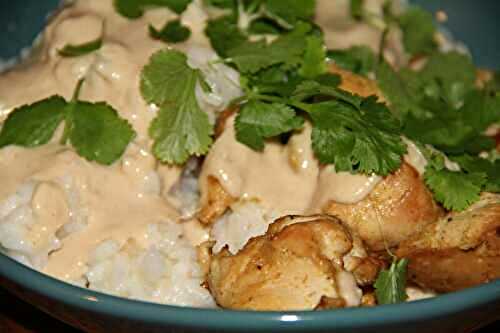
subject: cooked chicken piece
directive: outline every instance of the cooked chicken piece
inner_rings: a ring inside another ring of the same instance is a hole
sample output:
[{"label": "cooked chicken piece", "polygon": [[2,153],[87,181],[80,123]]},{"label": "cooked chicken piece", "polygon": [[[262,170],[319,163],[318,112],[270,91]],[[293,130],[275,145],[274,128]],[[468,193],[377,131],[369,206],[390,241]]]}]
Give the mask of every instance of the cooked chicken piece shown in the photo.
[{"label": "cooked chicken piece", "polygon": [[377,96],[381,102],[386,101],[382,93],[378,87],[375,81],[365,77],[358,75],[346,70],[342,69],[334,64],[332,62],[329,66],[329,72],[337,74],[341,76],[342,81],[339,87],[340,88],[349,92],[360,95],[366,97],[373,95]]},{"label": "cooked chicken piece", "polygon": [[400,169],[382,180],[365,199],[353,204],[345,204],[330,202],[324,210],[324,213],[337,216],[351,228],[356,231],[370,249],[376,251],[395,246],[412,235],[419,232],[429,223],[436,221],[442,214],[442,209],[438,207],[419,175],[409,164],[403,163]]},{"label": "cooked chicken piece", "polygon": [[428,226],[419,234],[402,243],[396,252],[397,256],[408,258],[409,262],[408,270],[410,279],[420,286],[440,292],[451,292],[500,278],[500,195],[483,194],[481,200],[462,213],[453,213],[435,223]]},{"label": "cooked chicken piece", "polygon": [[[201,208],[198,214],[199,220],[206,224],[211,224],[224,213],[235,200],[222,185],[220,181],[213,175],[208,175],[207,180],[207,184],[202,189]],[[329,66],[331,72],[341,75],[342,81],[340,88],[364,96],[377,95],[382,100],[383,98],[381,93],[374,81],[342,69],[331,63]],[[227,120],[236,112],[235,108],[229,108],[218,118],[216,126],[216,136],[219,137],[225,129]],[[303,161],[296,161],[301,158],[291,154],[290,159],[293,168],[302,168]],[[289,145],[300,144],[294,141],[294,136],[290,141]],[[305,153],[306,149],[298,147],[297,151]]]},{"label": "cooked chicken piece", "polygon": [[205,224],[210,224],[214,222],[217,218],[221,217],[228,208],[234,201],[234,199],[222,186],[217,178],[211,175],[207,177],[207,192],[202,201],[203,203],[201,209],[197,215],[199,221]]},{"label": "cooked chicken piece", "polygon": [[[384,236],[388,246],[394,246],[414,233],[419,231],[428,223],[433,222],[442,215],[442,210],[436,205],[417,172],[409,164],[403,164],[399,170],[379,183],[368,197],[355,204],[343,204],[331,201],[326,207],[313,211],[315,213],[322,209],[324,213],[337,215],[356,231],[372,250],[381,250],[385,249]],[[199,215],[200,220],[207,224],[211,224],[226,211],[235,198],[231,197],[214,175],[210,175],[202,193],[201,208]],[[382,99],[381,94],[374,81],[341,69],[331,63],[330,72],[339,74],[342,78],[341,88],[363,96],[376,95]],[[310,179],[318,179],[313,174]],[[317,164],[316,160],[312,159],[313,163]],[[243,158],[236,156],[232,158]],[[293,140],[289,140],[291,145]],[[296,163],[291,159],[292,163]]]},{"label": "cooked chicken piece", "polygon": [[[303,310],[321,307],[359,306],[362,294],[356,283],[356,278],[352,271],[359,267],[362,262],[364,266],[371,263],[378,272],[379,262],[365,260],[366,254],[361,241],[345,227],[339,219],[324,215],[317,215],[308,217],[290,216],[277,219],[269,228],[265,235],[251,239],[242,250],[235,255],[224,249],[212,257],[208,279],[209,288],[219,305],[225,308],[252,310]],[[357,278],[363,281],[363,276]]]},{"label": "cooked chicken piece", "polygon": [[[383,250],[385,246],[384,241],[390,248],[414,233],[422,229],[426,224],[435,221],[443,212],[435,203],[418,174],[410,165],[404,163],[399,170],[386,178],[378,184],[367,198],[355,204],[344,204],[332,202],[324,209],[325,213],[337,216],[354,229],[372,250]],[[338,68],[334,65],[330,65],[330,71],[341,75],[342,81],[341,88],[362,96],[377,95],[382,102],[384,100],[381,92],[374,81]]]}]

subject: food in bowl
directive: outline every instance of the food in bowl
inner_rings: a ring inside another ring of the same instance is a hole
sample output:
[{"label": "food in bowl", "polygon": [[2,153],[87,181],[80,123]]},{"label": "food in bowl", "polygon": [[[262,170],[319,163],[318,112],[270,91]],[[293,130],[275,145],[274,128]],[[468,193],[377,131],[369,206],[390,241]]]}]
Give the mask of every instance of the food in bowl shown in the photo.
[{"label": "food in bowl", "polygon": [[154,6],[148,1],[80,0],[70,4],[53,17],[29,60],[0,75],[0,166],[0,243],[2,252],[39,271],[75,285],[129,298],[183,306],[255,310],[318,310],[402,302],[454,291],[500,278],[500,178],[499,139],[500,101],[497,74],[474,67],[466,49],[437,28],[432,16],[418,8],[381,1],[166,1]]}]

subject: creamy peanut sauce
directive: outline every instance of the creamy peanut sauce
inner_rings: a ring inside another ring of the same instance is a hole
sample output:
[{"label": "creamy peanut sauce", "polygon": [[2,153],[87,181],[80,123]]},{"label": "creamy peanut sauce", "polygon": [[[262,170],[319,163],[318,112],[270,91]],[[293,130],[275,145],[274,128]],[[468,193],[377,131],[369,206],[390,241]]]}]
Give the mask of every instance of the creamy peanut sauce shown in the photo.
[{"label": "creamy peanut sauce", "polygon": [[369,176],[344,172],[336,172],[333,166],[321,166],[314,156],[311,145],[311,127],[308,123],[301,132],[294,134],[286,145],[276,142],[267,143],[262,152],[256,152],[236,141],[234,130],[234,115],[226,123],[225,131],[216,141],[204,162],[200,179],[200,186],[202,195],[207,195],[207,177],[211,175],[216,177],[225,189],[235,198],[252,199],[258,199],[261,205],[280,215],[313,213],[320,212],[326,203],[333,201],[344,203],[354,203],[364,199],[381,180],[379,176]]},{"label": "creamy peanut sauce", "polygon": [[235,198],[258,199],[263,206],[274,211],[279,215],[292,214],[301,214],[306,210],[314,193],[319,170],[318,166],[313,157],[310,142],[310,134],[311,130],[309,126],[295,136],[287,146],[277,142],[267,143],[263,152],[257,152],[236,141],[233,116],[226,123],[225,130],[217,140],[205,160],[200,177],[200,185],[202,195],[206,193],[206,178],[210,175],[215,176],[226,190]]},{"label": "creamy peanut sauce", "polygon": [[[206,179],[209,175],[215,176],[227,192],[236,198],[250,199],[258,199],[262,205],[279,214],[299,214],[320,212],[324,205],[330,201],[345,203],[355,203],[365,198],[383,178],[377,176],[355,175],[345,172],[335,172],[334,168],[321,166],[315,158],[311,147],[310,134],[311,130],[309,124],[301,133],[294,134],[286,146],[276,142],[268,143],[262,152],[256,152],[237,142],[234,135],[233,120],[227,122],[225,132],[219,137],[205,160],[200,178],[200,187],[203,199],[207,192]],[[316,21],[324,30],[327,47],[343,49],[356,45],[367,45],[378,52],[380,31],[371,26],[357,22],[349,17],[349,0],[338,0],[333,7],[331,0],[319,0],[316,12]],[[394,63],[404,61],[399,58],[404,54],[400,41],[400,36],[390,36],[385,56]],[[367,8],[375,13],[379,13],[381,9],[381,0],[371,0],[366,2]]]},{"label": "creamy peanut sauce", "polygon": [[425,157],[417,146],[410,140],[404,137],[403,136],[403,140],[407,147],[407,153],[404,157],[404,160],[410,165],[421,175],[423,174],[428,163]]},{"label": "creamy peanut sauce", "polygon": [[[131,237],[146,245],[148,240],[144,238],[148,224],[176,220],[177,214],[158,194],[159,181],[153,181],[143,173],[144,164],[150,162],[154,163],[152,156],[127,156],[123,161],[112,166],[100,166],[86,161],[70,150],[54,144],[50,144],[34,149],[26,149],[11,147],[0,150],[0,158],[2,170],[0,177],[0,183],[12,188],[28,179],[39,183],[33,196],[32,205],[38,215],[36,226],[43,226],[44,230],[31,230],[30,237],[32,241],[42,237],[44,233],[53,232],[62,226],[71,222],[72,215],[80,216],[86,225],[81,231],[61,236],[62,242],[61,247],[50,255],[48,263],[44,270],[47,274],[67,280],[75,280],[85,272],[88,255],[102,240],[113,239],[123,244]],[[70,207],[67,197],[65,187],[71,187],[70,191],[79,197],[79,207]],[[0,200],[10,192],[8,188],[2,187]]]},{"label": "creamy peanut sauce", "polygon": [[[79,99],[91,101],[106,101],[132,124],[138,135],[120,161],[111,166],[103,166],[87,162],[69,149],[56,144],[59,135],[54,137],[54,143],[31,149],[8,147],[0,150],[0,201],[5,199],[24,183],[32,180],[37,184],[31,203],[37,222],[28,236],[34,244],[46,234],[57,232],[56,247],[43,271],[50,275],[67,280],[77,280],[85,271],[89,253],[103,240],[114,239],[123,245],[130,237],[145,245],[149,241],[145,238],[147,225],[164,221],[176,221],[179,215],[162,196],[180,177],[181,168],[159,165],[151,155],[147,129],[156,112],[155,107],[146,105],[140,94],[139,86],[141,70],[155,51],[166,48],[166,44],[147,37],[148,23],[159,26],[176,16],[166,9],[149,9],[141,19],[129,20],[116,13],[110,1],[88,0],[77,2],[57,15],[45,30],[42,43],[30,62],[3,74],[0,78],[0,122],[16,107],[37,101],[55,94],[70,98],[78,80],[86,77]],[[183,23],[191,27],[193,35],[189,42],[175,46],[183,50],[196,46],[200,49],[208,46],[208,42],[202,31],[205,15],[199,7],[199,2],[194,2],[182,16]],[[68,44],[79,44],[93,40],[103,36],[103,45],[99,51],[81,57],[61,58],[56,51]],[[193,221],[184,226],[186,237],[195,244],[207,239],[207,232]],[[76,214],[81,217],[85,226],[76,233],[64,229]],[[68,195],[70,191],[78,196],[80,207],[72,207]],[[219,87],[209,82],[216,92]],[[64,188],[69,182],[72,189]],[[237,81],[233,74],[230,78]]]},{"label": "creamy peanut sauce", "polygon": [[[148,24],[158,27],[176,16],[164,8],[147,10],[142,18],[134,20],[125,19],[116,13],[110,1],[89,0],[79,1],[56,16],[44,32],[43,41],[30,63],[3,74],[0,78],[0,122],[16,107],[40,100],[55,94],[70,98],[78,80],[85,76],[85,82],[79,98],[90,101],[106,101],[131,123],[137,133],[137,137],[127,150],[122,160],[109,167],[87,162],[70,150],[54,143],[31,149],[9,147],[0,150],[0,200],[4,199],[24,183],[31,180],[40,182],[36,189],[33,203],[36,214],[45,221],[51,219],[50,229],[31,232],[34,239],[44,232],[59,231],[61,245],[50,256],[44,271],[51,275],[68,280],[77,279],[84,272],[88,254],[101,241],[112,238],[124,244],[132,236],[138,241],[147,243],[143,236],[147,225],[167,220],[178,221],[178,212],[161,196],[180,178],[181,168],[158,164],[150,154],[147,130],[158,109],[143,102],[139,88],[141,70],[155,51],[166,48],[166,44],[147,37]],[[257,198],[266,207],[280,214],[299,214],[318,210],[321,204],[330,200],[348,203],[362,200],[380,180],[380,178],[338,173],[319,165],[311,149],[309,125],[291,138],[287,145],[276,142],[268,143],[263,152],[256,152],[236,141],[233,126],[234,119],[230,119],[223,134],[217,139],[203,166],[200,182],[202,195],[206,193],[205,179],[209,175],[214,175],[231,195],[240,198]],[[338,19],[342,12],[334,12],[330,0],[320,0],[318,7],[318,23],[324,26],[327,43],[330,47],[343,48],[356,44],[367,44],[376,49],[374,41],[378,41],[376,29]],[[200,103],[205,110],[223,108],[230,98],[241,94],[236,73],[227,70],[222,83],[216,78],[210,80],[214,67],[217,72],[222,64],[209,68],[201,68],[205,73],[215,95],[208,96]],[[188,42],[174,45],[183,51],[195,49],[210,53],[208,41],[203,32],[206,14],[200,7],[200,1],[194,1],[180,19],[192,29],[192,37]],[[103,36],[103,47],[98,51],[81,57],[61,58],[56,52],[67,44],[79,44],[93,40]],[[207,239],[207,231],[191,220],[184,228],[187,238],[195,244]],[[71,220],[78,213],[85,223],[84,229],[71,233],[59,229]],[[79,197],[81,207],[75,207],[67,200],[65,184],[69,184]],[[195,56],[189,63],[194,66],[201,66]]]}]

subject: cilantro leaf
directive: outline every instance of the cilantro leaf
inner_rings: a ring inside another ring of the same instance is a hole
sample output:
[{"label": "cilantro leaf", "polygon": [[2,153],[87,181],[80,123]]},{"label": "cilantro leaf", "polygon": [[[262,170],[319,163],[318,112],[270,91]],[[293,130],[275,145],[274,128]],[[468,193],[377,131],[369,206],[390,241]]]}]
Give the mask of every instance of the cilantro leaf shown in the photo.
[{"label": "cilantro leaf", "polygon": [[248,29],[248,35],[278,35],[284,32],[285,30],[274,22],[274,21],[268,18],[263,17],[263,18],[256,19],[252,21]]},{"label": "cilantro leaf", "polygon": [[135,132],[127,121],[119,117],[118,113],[110,106],[104,103],[93,103],[78,101],[78,94],[84,80],[82,80],[78,83],[75,93],[74,99],[69,103],[60,96],[53,96],[30,105],[23,106],[12,111],[3,126],[0,136],[0,148],[12,144],[27,147],[35,147],[49,142],[58,126],[65,120],[65,128],[61,143],[65,144],[68,138],[78,154],[90,161],[95,161],[101,164],[110,165],[122,155],[130,141],[135,137]]},{"label": "cilantro leaf", "polygon": [[69,134],[69,140],[79,155],[90,161],[95,161],[101,164],[110,165],[119,158],[124,152],[130,141],[135,137],[135,133],[130,124],[124,119],[120,118],[116,110],[104,102],[92,103],[80,101],[70,103],[71,112],[66,121],[71,122]]},{"label": "cilantro leaf", "polygon": [[302,65],[299,70],[299,74],[304,77],[311,79],[320,75],[326,73],[327,69],[326,60],[326,51],[323,42],[321,38],[317,36],[309,36],[306,40],[306,48]]},{"label": "cilantro leaf", "polygon": [[280,19],[284,21],[290,25],[295,25],[297,21],[302,20],[307,20],[314,16],[316,5],[316,0],[296,0],[292,1],[274,0],[265,0],[266,9],[268,13],[271,17]]},{"label": "cilantro leaf", "polygon": [[251,101],[244,105],[236,118],[235,126],[236,132],[236,136],[237,140],[255,150],[262,150],[264,147],[264,139],[273,137],[303,127],[304,118],[296,116],[293,109],[283,104],[277,103],[270,104],[257,101]]},{"label": "cilantro leaf", "polygon": [[476,156],[466,155],[456,156],[450,157],[453,161],[458,163],[462,169],[469,173],[483,173],[487,175],[487,181],[484,187],[484,191],[498,193],[500,193],[500,160],[492,161],[482,158]]},{"label": "cilantro leaf", "polygon": [[228,51],[229,61],[235,64],[239,71],[244,74],[254,74],[261,70],[277,64],[287,64],[291,66],[302,63],[301,57],[304,53],[306,48],[304,40],[312,28],[309,24],[304,23],[298,25],[290,32],[281,36],[269,45],[265,41],[251,42],[246,42],[241,44],[235,48]]},{"label": "cilantro leaf", "polygon": [[292,100],[303,101],[311,98],[312,97],[321,97],[325,96],[334,98],[349,104],[357,109],[360,109],[363,99],[363,98],[357,95],[354,95],[348,92],[337,88],[337,86],[340,82],[340,78],[336,75],[324,75],[318,77],[314,80],[303,81],[300,85],[298,85],[292,96]]},{"label": "cilantro leaf", "polygon": [[163,162],[181,164],[185,162],[191,155],[202,155],[207,152],[212,142],[213,127],[209,122],[208,115],[200,109],[196,98],[195,89],[198,82],[202,79],[201,72],[188,66],[186,57],[182,52],[171,50],[164,50],[156,53],[152,56],[149,63],[144,67],[141,82],[141,91],[144,99],[149,103],[154,103],[160,106],[159,114],[153,121],[149,130],[150,137],[154,139],[153,152],[156,157]]},{"label": "cilantro leaf", "polygon": [[100,49],[102,45],[102,37],[101,37],[89,42],[77,45],[67,44],[62,49],[58,50],[58,54],[63,57],[75,57],[82,56]]},{"label": "cilantro leaf", "polygon": [[489,94],[483,91],[471,90],[464,99],[463,105],[460,109],[456,110],[442,101],[435,101],[432,103],[423,104],[429,112],[426,116],[416,116],[409,114],[405,120],[404,133],[411,139],[418,140],[423,143],[430,144],[448,153],[459,154],[467,151],[477,153],[483,150],[491,149],[494,144],[493,139],[483,136],[482,133],[488,126],[500,120],[500,98]]},{"label": "cilantro leaf", "polygon": [[220,57],[224,58],[228,57],[228,51],[236,48],[247,40],[246,36],[240,31],[237,25],[237,21],[235,16],[223,16],[217,19],[209,21],[205,29],[205,33],[208,37],[214,50],[215,50]]},{"label": "cilantro leaf", "polygon": [[275,65],[263,70],[253,75],[246,76],[243,81],[247,80],[244,87],[247,91],[251,91],[268,94],[278,95],[283,97],[287,97],[293,93],[299,84],[303,82],[303,78],[299,76],[296,70],[288,70],[279,65]]},{"label": "cilantro leaf", "polygon": [[[420,91],[427,92],[434,87],[438,93],[436,97],[442,98],[449,104],[455,107],[459,104],[470,90],[474,88],[476,77],[476,70],[471,60],[468,56],[453,51],[448,53],[436,53],[431,56],[423,69],[419,72],[414,74],[414,77],[419,79],[420,86],[418,87]],[[430,98],[432,94],[427,93]]]},{"label": "cilantro leaf", "polygon": [[364,10],[363,11],[364,0],[351,0],[350,3],[350,16],[356,20],[360,20],[362,19]]},{"label": "cilantro leaf", "polygon": [[231,9],[235,7],[235,0],[204,0],[205,4],[209,6],[226,9]]},{"label": "cilantro leaf", "polygon": [[376,297],[378,304],[384,305],[385,304],[394,304],[404,302],[408,297],[405,290],[406,286],[407,268],[408,260],[404,258],[398,260],[394,260],[388,270],[386,268],[380,272],[374,284]]},{"label": "cilantro leaf", "polygon": [[369,47],[360,45],[362,46],[354,46],[348,49],[342,50],[329,50],[327,53],[327,57],[331,60],[333,60],[335,64],[342,68],[361,75],[366,75],[374,70],[376,62],[376,58],[374,53]]},{"label": "cilantro leaf", "polygon": [[477,172],[467,173],[460,171],[452,171],[442,168],[438,168],[431,165],[426,167],[424,175],[424,180],[426,184],[433,193],[436,201],[441,202],[446,209],[456,211],[462,211],[475,202],[479,200],[481,191],[486,182],[486,174],[482,172]]},{"label": "cilantro leaf", "polygon": [[153,26],[149,24],[149,32],[151,37],[155,39],[161,40],[168,43],[177,43],[182,42],[190,38],[191,33],[190,29],[182,25],[181,20],[174,20],[167,22],[159,31]]},{"label": "cilantro leaf", "polygon": [[390,108],[393,113],[400,118],[405,118],[407,114],[411,113],[414,115],[418,115],[425,114],[425,111],[420,107],[419,102],[413,91],[411,91],[402,77],[392,69],[390,65],[384,62],[377,67],[376,74],[378,84],[385,96],[390,102]]},{"label": "cilantro leaf", "polygon": [[114,0],[114,5],[116,10],[122,15],[128,18],[133,19],[140,18],[143,14],[145,9],[149,7],[166,7],[178,14],[182,13],[187,7],[191,2],[193,0]]},{"label": "cilantro leaf", "polygon": [[10,113],[3,125],[0,135],[0,148],[10,145],[15,145],[27,147],[34,147],[42,145],[48,142],[53,136],[55,131],[65,117],[65,108],[67,104],[65,100],[59,96],[53,96],[29,105],[25,105],[15,109]]},{"label": "cilantro leaf", "polygon": [[412,6],[403,12],[403,13],[399,18],[399,23],[403,33],[403,41],[406,51],[412,54],[428,54],[437,50],[437,44],[434,39],[434,36],[436,32],[436,27],[431,13],[418,7]]},{"label": "cilantro leaf", "polygon": [[316,156],[320,162],[329,164],[334,163],[337,171],[359,172],[369,174],[373,173],[384,176],[400,168],[402,156],[406,151],[406,147],[402,141],[400,135],[399,123],[384,105],[376,102],[376,97],[372,96],[363,100],[360,109],[338,101],[331,101],[314,104],[310,106],[310,115],[313,122],[312,145]]}]

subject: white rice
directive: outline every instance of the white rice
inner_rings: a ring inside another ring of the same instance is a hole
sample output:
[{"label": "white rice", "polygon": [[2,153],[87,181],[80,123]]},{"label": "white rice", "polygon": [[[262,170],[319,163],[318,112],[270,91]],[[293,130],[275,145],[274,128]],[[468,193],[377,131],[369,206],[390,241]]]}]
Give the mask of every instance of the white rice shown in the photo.
[{"label": "white rice", "polygon": [[227,246],[229,251],[233,254],[235,254],[244,247],[247,242],[252,238],[265,234],[269,226],[278,216],[272,212],[267,212],[257,201],[251,200],[240,200],[231,206],[231,210],[215,222],[211,231],[211,236],[216,242],[212,250],[214,253],[218,253],[221,249]]},{"label": "white rice", "polygon": [[16,192],[0,203],[0,242],[3,252],[28,266],[37,269],[41,269],[46,265],[50,253],[55,250],[59,249],[61,245],[61,238],[58,234],[62,235],[67,234],[79,228],[76,223],[72,220],[73,225],[63,232],[59,232],[60,228],[54,228],[54,225],[40,225],[35,213],[32,201],[36,192],[38,187],[44,184],[43,182],[28,181],[20,186]]},{"label": "white rice", "polygon": [[[85,274],[79,278],[67,282],[92,289],[124,297],[160,303],[200,307],[215,307],[215,303],[209,291],[202,286],[204,276],[198,263],[196,249],[184,238],[182,225],[168,220],[161,223],[149,225],[146,236],[148,246],[142,246],[132,238],[123,245],[112,239],[107,240],[99,244],[90,255]],[[70,177],[64,177],[49,184],[58,186],[62,191],[69,210],[69,223],[59,225],[52,220],[50,225],[42,226],[34,212],[36,189],[49,182],[28,181],[19,187],[17,191],[0,203],[0,250],[11,257],[32,268],[43,271],[52,252],[62,247],[62,239],[73,233],[77,233],[87,226],[88,213],[83,202]],[[50,231],[38,234],[33,231],[35,226]],[[191,187],[184,191],[189,192]]]},{"label": "white rice", "polygon": [[89,268],[85,276],[91,289],[99,290],[123,297],[184,306],[209,307],[216,306],[208,290],[201,286],[204,279],[203,274],[198,264],[195,249],[182,237],[182,226],[172,222],[165,222],[148,226],[148,237],[154,245],[144,248],[131,238],[123,247],[113,240],[108,240],[101,243],[92,254],[89,263]]}]

